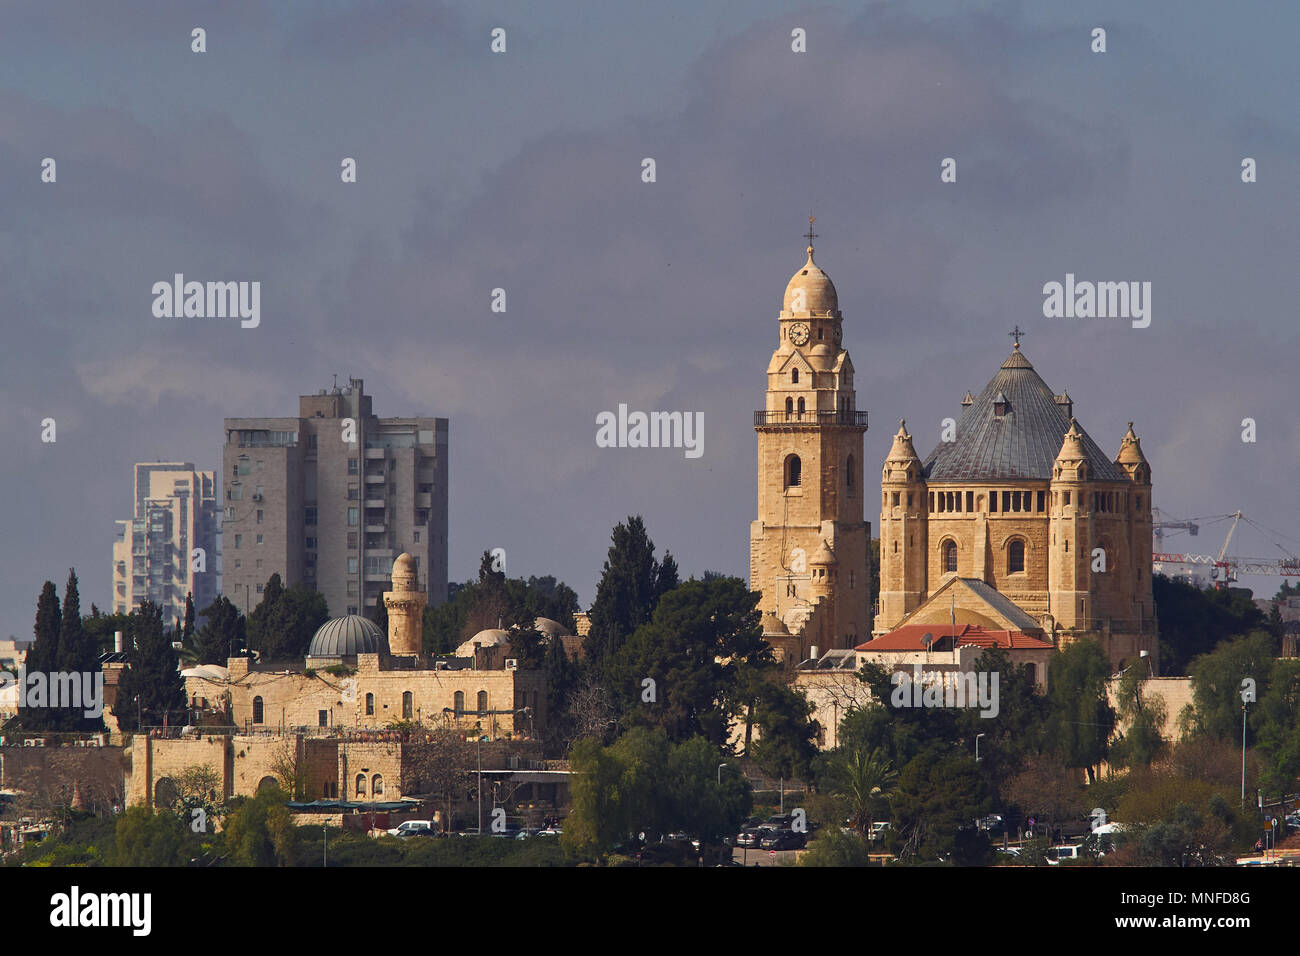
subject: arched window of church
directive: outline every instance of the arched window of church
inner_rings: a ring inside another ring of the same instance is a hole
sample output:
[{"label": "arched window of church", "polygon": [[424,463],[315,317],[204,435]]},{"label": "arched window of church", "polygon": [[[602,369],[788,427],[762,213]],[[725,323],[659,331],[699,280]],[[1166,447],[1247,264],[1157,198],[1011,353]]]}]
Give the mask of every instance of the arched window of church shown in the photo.
[{"label": "arched window of church", "polygon": [[366,778],[364,774],[357,774],[355,785],[355,796],[365,796],[367,792]]},{"label": "arched window of church", "polygon": [[792,455],[787,459],[786,468],[786,479],[785,483],[786,487],[796,487],[801,485],[801,463],[800,458],[796,455]]},{"label": "arched window of church", "polygon": [[800,397],[797,402],[797,412],[801,418],[805,411],[805,399],[802,397]]},{"label": "arched window of church", "polygon": [[264,722],[264,702],[262,696],[255,696],[253,699],[253,713],[252,720],[254,724],[260,724]]},{"label": "arched window of church", "polygon": [[785,401],[785,412],[788,417],[793,411],[793,398],[787,397]]},{"label": "arched window of church", "polygon": [[799,370],[797,367],[792,369],[791,376],[791,381],[795,384],[799,383]]},{"label": "arched window of church", "polygon": [[851,454],[847,459],[846,468],[846,477],[847,487],[852,490],[855,486],[855,462],[854,458]]},{"label": "arched window of church", "polygon": [[382,796],[384,793],[384,783],[382,775],[376,773],[372,778],[371,792],[372,796]]},{"label": "arched window of church", "polygon": [[465,706],[465,696],[463,691],[456,691],[454,697],[454,711],[456,716],[460,715],[464,712]]},{"label": "arched window of church", "polygon": [[1025,546],[1023,541],[1017,539],[1011,542],[1008,549],[1008,573],[1017,573],[1024,572],[1025,568]]},{"label": "arched window of church", "polygon": [[477,708],[479,712],[488,711],[488,693],[485,691],[479,691],[477,698]]},{"label": "arched window of church", "polygon": [[404,719],[410,719],[414,716],[413,711],[413,693],[409,691],[404,691],[402,697],[402,714]]},{"label": "arched window of church", "polygon": [[943,567],[945,573],[957,571],[957,547],[954,541],[948,540],[943,543],[942,547]]}]

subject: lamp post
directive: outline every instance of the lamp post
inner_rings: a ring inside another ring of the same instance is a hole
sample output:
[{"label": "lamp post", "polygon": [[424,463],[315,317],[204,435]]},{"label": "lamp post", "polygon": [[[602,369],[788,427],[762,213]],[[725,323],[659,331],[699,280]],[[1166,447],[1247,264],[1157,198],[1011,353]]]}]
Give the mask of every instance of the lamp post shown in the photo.
[{"label": "lamp post", "polygon": [[980,760],[979,749],[979,742],[980,738],[984,737],[986,733],[978,733],[975,738],[975,757],[977,764]]},{"label": "lamp post", "polygon": [[717,772],[717,781],[719,788],[721,784],[721,769],[729,765],[726,763],[722,763],[718,765]]}]

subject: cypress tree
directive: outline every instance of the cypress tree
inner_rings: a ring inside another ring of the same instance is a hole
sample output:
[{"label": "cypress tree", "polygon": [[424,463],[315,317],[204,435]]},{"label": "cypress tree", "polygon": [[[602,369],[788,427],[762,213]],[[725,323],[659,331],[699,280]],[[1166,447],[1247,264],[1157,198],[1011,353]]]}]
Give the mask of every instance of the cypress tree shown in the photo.
[{"label": "cypress tree", "polygon": [[176,725],[184,722],[186,713],[184,682],[177,665],[177,656],[164,626],[161,608],[146,599],[133,613],[130,630],[133,640],[128,655],[128,666],[121,676],[117,701],[113,710],[124,730],[138,730],[142,719],[144,726]]},{"label": "cypress tree", "polygon": [[[47,674],[56,669],[59,652],[58,646],[61,621],[61,612],[56,587],[52,581],[46,581],[39,596],[34,629],[34,641],[25,658],[25,672],[30,673],[39,672]],[[57,717],[48,707],[22,708],[21,723],[26,730],[45,730],[56,729]]]},{"label": "cypress tree", "polygon": [[649,622],[662,593],[677,585],[677,567],[669,553],[662,565],[654,559],[654,547],[640,516],[630,516],[626,524],[620,523],[612,530],[612,541],[590,613],[591,629],[584,644],[587,660],[596,675],[605,675],[605,661],[619,650],[637,627]]},{"label": "cypress tree", "polygon": [[[69,569],[62,609],[57,662],[57,670],[69,674],[95,673],[99,671],[97,647],[81,618],[78,580],[74,569]],[[84,706],[73,706],[59,709],[59,726],[65,731],[86,731],[100,729],[100,719],[84,717]]]}]

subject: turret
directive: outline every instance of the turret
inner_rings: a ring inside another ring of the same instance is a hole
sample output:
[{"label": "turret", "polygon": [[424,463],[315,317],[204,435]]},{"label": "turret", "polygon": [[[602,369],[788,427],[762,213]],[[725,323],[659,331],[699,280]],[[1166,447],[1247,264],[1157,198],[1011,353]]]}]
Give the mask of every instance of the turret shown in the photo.
[{"label": "turret", "polygon": [[426,602],[426,594],[418,588],[418,573],[414,557],[404,552],[395,559],[392,572],[393,590],[384,593],[383,598],[388,615],[388,640],[390,654],[397,656],[419,655],[422,647],[423,623],[423,612]]},{"label": "turret", "polygon": [[881,560],[880,605],[873,632],[881,633],[891,628],[909,612],[919,606],[925,591],[926,518],[928,510],[927,492],[923,466],[903,420],[900,424],[882,471],[882,499],[880,533]]},{"label": "turret", "polygon": [[1058,626],[1065,628],[1087,627],[1092,608],[1089,563],[1092,533],[1090,508],[1087,500],[1091,493],[1091,469],[1077,422],[1072,418],[1053,466],[1050,486],[1049,609]]}]

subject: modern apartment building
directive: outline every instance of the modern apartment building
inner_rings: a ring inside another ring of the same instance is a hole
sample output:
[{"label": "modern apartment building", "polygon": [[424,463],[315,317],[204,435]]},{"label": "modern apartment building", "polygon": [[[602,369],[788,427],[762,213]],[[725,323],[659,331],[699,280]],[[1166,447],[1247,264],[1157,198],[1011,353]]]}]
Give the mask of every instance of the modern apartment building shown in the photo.
[{"label": "modern apartment building", "polygon": [[119,522],[113,549],[113,607],[116,612],[129,612],[146,598],[162,607],[164,619],[169,625],[184,614],[186,593],[192,593],[197,610],[203,610],[218,594],[217,538],[219,505],[214,471],[196,471],[191,462],[153,462],[134,465],[134,517]]},{"label": "modern apartment building", "polygon": [[393,560],[404,551],[415,557],[419,582],[433,604],[447,600],[448,422],[445,418],[376,418],[361,379],[350,379],[346,388],[338,385],[301,397],[298,418],[226,418],[223,457],[222,592],[242,610],[257,607],[265,582],[277,571],[287,586],[306,584],[323,594],[332,615],[372,614],[390,585]]}]

